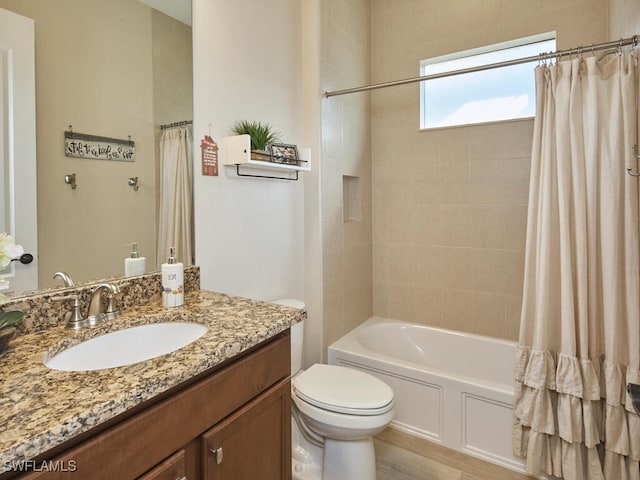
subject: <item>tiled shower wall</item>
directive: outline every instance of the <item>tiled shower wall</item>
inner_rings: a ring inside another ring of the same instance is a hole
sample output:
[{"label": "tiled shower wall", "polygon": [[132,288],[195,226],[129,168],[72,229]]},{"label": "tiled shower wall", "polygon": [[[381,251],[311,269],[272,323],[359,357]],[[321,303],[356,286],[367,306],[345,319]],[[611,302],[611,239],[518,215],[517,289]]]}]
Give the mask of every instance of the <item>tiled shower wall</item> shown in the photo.
[{"label": "tiled shower wall", "polygon": [[[371,216],[371,152],[369,96],[364,94],[328,98],[322,100],[322,155],[321,178],[323,252],[323,350],[334,341],[372,315],[372,247]],[[370,0],[323,0],[321,15],[321,86],[323,90],[334,90],[368,83],[370,70]],[[343,175],[359,178],[358,220],[345,221],[343,217]]]},{"label": "tiled shower wall", "polygon": [[[419,86],[414,84],[371,92],[373,183],[373,270],[374,314],[504,338],[517,339],[521,299],[529,173],[533,120],[526,120],[419,132]],[[418,76],[419,60],[553,30],[557,32],[558,49],[608,41],[608,1],[592,0],[371,0],[371,53],[372,83]]]}]

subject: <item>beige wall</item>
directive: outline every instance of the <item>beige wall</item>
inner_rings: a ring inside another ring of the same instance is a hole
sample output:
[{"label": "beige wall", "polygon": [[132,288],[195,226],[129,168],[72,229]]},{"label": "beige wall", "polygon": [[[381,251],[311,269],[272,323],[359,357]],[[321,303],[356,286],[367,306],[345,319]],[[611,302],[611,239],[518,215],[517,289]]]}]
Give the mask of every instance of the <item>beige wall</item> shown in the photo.
[{"label": "beige wall", "polygon": [[[415,84],[372,92],[373,218],[373,242],[374,314],[504,338],[517,339],[522,286],[526,211],[533,120],[527,120],[419,132],[419,86]],[[421,59],[555,30],[559,48],[602,42],[608,38],[607,1],[545,0],[533,2],[514,0],[468,0],[406,1],[372,0],[372,81],[377,82],[417,76]]]},{"label": "beige wall", "polygon": [[640,1],[636,0],[609,0],[609,40],[617,40],[621,38],[626,38],[635,35],[640,34]]},{"label": "beige wall", "polygon": [[[320,170],[319,129],[320,0],[272,0],[265,2],[250,0],[193,0],[194,100],[194,136],[197,143],[208,131],[219,143],[236,121],[245,119],[269,122],[282,133],[283,142],[311,148],[311,172],[301,172],[299,181],[239,178],[233,166],[220,165],[218,177],[203,177],[195,166],[196,259],[201,268],[201,284],[202,288],[268,300],[289,297],[305,300],[309,316],[305,324],[305,366],[320,360],[322,328],[319,279],[319,174]],[[196,142],[196,158],[199,154],[199,146]],[[225,160],[223,150],[218,160]]]},{"label": "beige wall", "polygon": [[321,8],[322,0],[305,0],[301,5],[302,27],[301,37],[302,55],[302,70],[303,130],[304,143],[311,149],[314,168],[304,174],[304,297],[307,308],[307,319],[305,323],[305,337],[303,363],[303,369],[322,360],[323,353],[322,256],[321,207],[320,181],[322,168],[321,155],[321,88],[320,84],[321,48]]},{"label": "beige wall", "polygon": [[[304,256],[305,252],[304,203],[305,174],[301,172],[299,181],[237,177],[235,166],[224,166],[224,148],[219,155],[219,176],[202,176],[199,167],[199,140],[207,134],[220,143],[237,120],[253,120],[267,122],[282,134],[282,141],[303,147],[303,127],[301,2],[297,0],[272,0],[268,3],[251,0],[193,0],[194,63],[194,135],[196,143],[195,208],[196,259],[201,268],[201,286],[206,289],[266,300],[272,300],[285,297],[304,299]],[[312,152],[312,168],[316,168],[313,161],[317,152]]]},{"label": "beige wall", "polygon": [[[372,310],[371,162],[370,119],[369,94],[357,94],[324,99],[322,105],[322,170],[321,179],[323,255],[323,316],[324,320],[323,351],[326,356],[326,346],[371,316]],[[330,90],[369,83],[370,66],[370,0],[331,0],[322,2],[321,20],[321,90]],[[360,176],[361,220],[348,222],[343,221],[343,175]]]},{"label": "beige wall", "polygon": [[[160,153],[159,148],[161,133],[159,126],[176,122],[193,120],[193,76],[192,31],[191,27],[156,10],[152,10],[152,47],[153,63],[152,67],[153,95],[153,121],[155,128],[154,150],[155,154],[155,178],[159,179],[160,175],[159,166]],[[157,252],[157,258],[153,255],[156,246],[154,242],[154,250],[148,253],[147,268],[151,270],[159,270],[162,263],[166,261],[168,252]],[[154,218],[159,218],[159,188],[155,188],[156,209]],[[179,259],[186,265],[192,264],[191,259]],[[157,237],[158,221],[154,226],[155,239]]]},{"label": "beige wall", "polygon": [[[159,29],[155,28],[151,9],[134,0],[114,0],[107,2],[96,0],[0,0],[0,6],[35,19],[38,200],[39,287],[53,285],[52,274],[62,269],[79,281],[123,273],[123,262],[128,253],[124,243],[137,241],[150,269],[154,270],[156,210],[154,151],[154,67],[152,57],[152,32],[159,36]],[[69,158],[64,156],[64,133],[69,124],[75,132],[125,139],[130,135],[136,143],[135,161],[131,163]],[[76,172],[78,187],[74,191],[63,182],[64,175]],[[163,40],[156,39],[155,45],[179,45],[172,30]],[[136,193],[127,184],[127,178],[139,176],[140,189]],[[155,15],[156,24],[165,15]],[[188,106],[192,106],[190,90]]]}]

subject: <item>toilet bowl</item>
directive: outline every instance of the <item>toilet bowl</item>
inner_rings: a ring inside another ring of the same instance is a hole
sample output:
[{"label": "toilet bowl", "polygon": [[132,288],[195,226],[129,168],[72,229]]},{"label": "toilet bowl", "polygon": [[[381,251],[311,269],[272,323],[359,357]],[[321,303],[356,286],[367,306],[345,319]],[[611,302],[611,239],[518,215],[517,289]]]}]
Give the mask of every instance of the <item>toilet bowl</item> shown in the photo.
[{"label": "toilet bowl", "polygon": [[324,439],[324,447],[322,465],[322,480],[348,479],[353,480],[375,480],[376,476],[373,436],[381,431],[392,421],[394,413],[393,405],[394,397],[392,389],[382,381],[366,373],[345,367],[332,365],[314,364],[307,370],[294,377],[292,384],[292,400],[302,419],[306,427]]},{"label": "toilet bowl", "polygon": [[[392,421],[394,413],[394,394],[392,389],[379,379],[361,371],[342,366],[315,364],[305,370],[301,370],[303,323],[291,326],[292,362],[292,464],[294,480],[376,480],[373,436],[381,431]],[[305,304],[296,300],[284,299],[274,302],[303,309]]]}]

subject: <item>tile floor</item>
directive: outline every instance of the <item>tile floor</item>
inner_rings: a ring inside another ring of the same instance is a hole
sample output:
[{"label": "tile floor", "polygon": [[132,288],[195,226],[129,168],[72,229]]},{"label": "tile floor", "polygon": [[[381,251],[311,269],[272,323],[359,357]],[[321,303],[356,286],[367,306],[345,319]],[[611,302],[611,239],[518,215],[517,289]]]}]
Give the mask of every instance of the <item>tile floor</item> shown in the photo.
[{"label": "tile floor", "polygon": [[432,443],[427,441],[389,428],[376,437],[375,442],[377,469],[377,480],[535,480],[532,477],[508,470]]}]

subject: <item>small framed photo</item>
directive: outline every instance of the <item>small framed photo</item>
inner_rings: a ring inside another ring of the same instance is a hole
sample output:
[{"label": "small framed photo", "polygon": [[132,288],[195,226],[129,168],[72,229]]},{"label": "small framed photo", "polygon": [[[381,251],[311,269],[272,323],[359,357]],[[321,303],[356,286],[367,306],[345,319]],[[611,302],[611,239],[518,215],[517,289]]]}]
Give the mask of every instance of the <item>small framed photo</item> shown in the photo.
[{"label": "small framed photo", "polygon": [[298,153],[296,145],[279,144],[271,144],[271,155],[274,162],[294,165],[298,165],[298,159],[299,161]]}]

